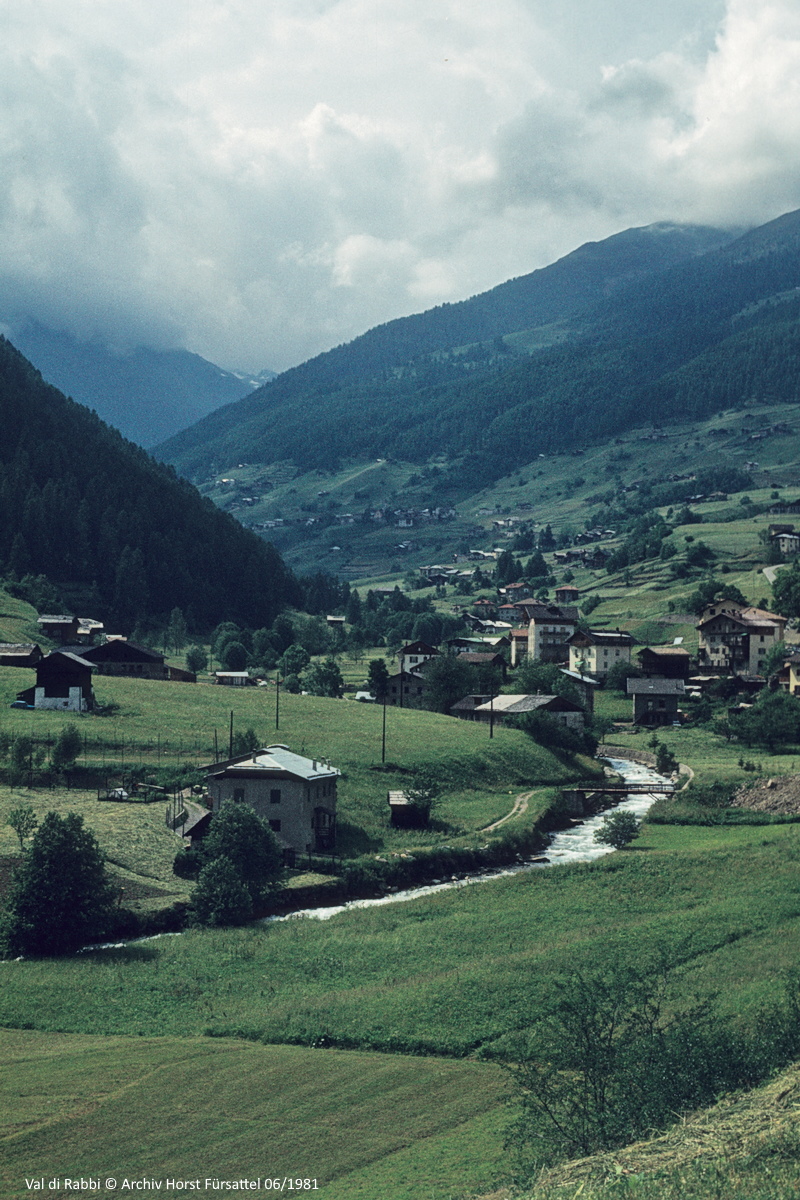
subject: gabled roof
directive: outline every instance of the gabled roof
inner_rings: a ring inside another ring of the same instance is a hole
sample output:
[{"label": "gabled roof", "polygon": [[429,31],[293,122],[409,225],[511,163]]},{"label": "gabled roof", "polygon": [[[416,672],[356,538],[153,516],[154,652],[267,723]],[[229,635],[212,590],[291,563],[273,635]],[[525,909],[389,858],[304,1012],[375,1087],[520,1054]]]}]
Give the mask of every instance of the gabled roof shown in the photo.
[{"label": "gabled roof", "polygon": [[554,695],[524,695],[498,695],[491,700],[476,707],[475,712],[489,713],[493,710],[495,714],[522,713],[539,709],[552,709],[560,711],[570,711],[579,712],[583,711],[580,705],[563,697]]},{"label": "gabled roof", "polygon": [[623,645],[630,646],[635,642],[630,632],[618,630],[613,631],[601,630],[577,630],[568,640],[572,643],[580,644],[581,640],[600,645]]},{"label": "gabled roof", "polygon": [[78,655],[70,651],[59,650],[55,650],[40,660],[36,665],[37,672],[52,665],[57,666],[56,660],[63,659],[67,660],[67,665],[73,664],[93,670],[95,664]]},{"label": "gabled roof", "polygon": [[540,602],[523,600],[515,602],[514,607],[523,611],[529,620],[540,621],[557,621],[577,623],[578,617],[578,611],[577,607],[570,605],[545,604]]},{"label": "gabled roof", "polygon": [[664,656],[690,657],[688,650],[682,647],[676,646],[665,646],[661,647],[645,647],[637,653],[639,657],[646,654],[658,655],[659,657]]},{"label": "gabled roof", "polygon": [[660,677],[652,677],[644,679],[630,678],[626,681],[628,695],[669,695],[674,694],[681,695],[685,693],[685,685],[683,679],[672,679]]}]

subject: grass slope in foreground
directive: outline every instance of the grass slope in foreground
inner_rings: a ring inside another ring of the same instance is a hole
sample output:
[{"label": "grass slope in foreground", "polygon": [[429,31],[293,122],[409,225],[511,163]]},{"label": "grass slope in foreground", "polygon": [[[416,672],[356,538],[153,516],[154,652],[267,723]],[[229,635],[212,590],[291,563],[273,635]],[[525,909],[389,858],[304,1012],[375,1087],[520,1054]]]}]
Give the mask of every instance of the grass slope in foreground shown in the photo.
[{"label": "grass slope in foreground", "polygon": [[800,1153],[800,1065],[796,1064],[762,1087],[741,1095],[728,1097],[710,1109],[700,1111],[660,1137],[572,1163],[544,1174],[536,1187],[523,1200],[587,1200],[617,1200],[625,1196],[641,1200],[794,1200],[798,1194],[798,1157]]},{"label": "grass slope in foreground", "polygon": [[[487,1064],[179,1038],[125,1039],[0,1031],[0,1055],[5,1067],[0,1085],[0,1191],[7,1200],[29,1195],[24,1177],[116,1177],[121,1189],[124,1178],[231,1179],[265,1177],[317,1177],[321,1190],[302,1193],[330,1199],[383,1196],[376,1179],[389,1171],[392,1200],[449,1200],[454,1175],[459,1189],[486,1189],[500,1169],[499,1109],[506,1085],[500,1068]],[[69,1190],[47,1191],[47,1196],[69,1196]]]}]

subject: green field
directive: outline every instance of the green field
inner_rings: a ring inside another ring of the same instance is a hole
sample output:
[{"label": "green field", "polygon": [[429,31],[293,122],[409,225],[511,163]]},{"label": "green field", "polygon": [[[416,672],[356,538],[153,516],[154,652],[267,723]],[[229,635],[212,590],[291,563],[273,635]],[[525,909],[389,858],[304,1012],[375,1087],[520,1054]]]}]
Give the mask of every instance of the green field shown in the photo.
[{"label": "green field", "polygon": [[25,1177],[61,1177],[62,1187],[46,1192],[59,1197],[72,1194],[63,1188],[64,1177],[117,1178],[120,1190],[126,1178],[181,1179],[283,1177],[317,1178],[324,1200],[377,1196],[382,1173],[391,1179],[392,1195],[399,1200],[449,1200],[455,1179],[477,1189],[489,1187],[501,1166],[500,1116],[504,1090],[503,1072],[490,1064],[367,1054],[187,1038],[101,1038],[1,1031],[0,1058],[4,1067],[0,1091],[2,1161],[0,1191],[9,1200],[27,1195]]},{"label": "green field", "polygon": [[[306,696],[281,696],[278,731],[275,727],[275,695],[266,688],[239,689],[104,677],[96,681],[99,701],[116,706],[112,716],[63,714],[6,707],[32,672],[3,667],[0,671],[0,731],[31,735],[47,747],[65,724],[76,723],[85,740],[85,751],[77,761],[115,780],[123,769],[185,763],[195,766],[214,761],[215,729],[220,757],[226,755],[231,712],[237,732],[252,727],[264,745],[281,741],[300,754],[327,758],[343,772],[339,786],[339,851],[346,856],[469,838],[510,811],[518,791],[562,783],[597,769],[592,763],[560,758],[517,731],[498,727],[490,740],[486,726],[425,712],[387,709],[385,768],[381,763],[383,710],[378,706]],[[422,832],[391,828],[386,792],[402,786],[412,768],[423,763],[435,764],[446,786],[431,829]],[[126,838],[131,824],[85,794],[76,799],[94,828],[94,810],[104,831],[111,824]],[[38,807],[73,805],[71,796],[33,791],[29,799]],[[0,815],[20,798],[19,789],[0,788]],[[14,847],[10,829],[0,830],[0,854]],[[163,819],[163,807],[155,818],[141,818],[151,824]],[[542,808],[550,798],[543,794],[539,802]]]}]

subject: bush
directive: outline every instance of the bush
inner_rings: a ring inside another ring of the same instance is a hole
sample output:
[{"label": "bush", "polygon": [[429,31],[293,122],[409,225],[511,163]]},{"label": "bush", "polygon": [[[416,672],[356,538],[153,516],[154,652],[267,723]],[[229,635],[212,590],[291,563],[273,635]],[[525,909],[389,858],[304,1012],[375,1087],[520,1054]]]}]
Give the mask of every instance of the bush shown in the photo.
[{"label": "bush", "polygon": [[508,1147],[515,1153],[520,1176],[529,1177],[542,1165],[623,1145],[673,1122],[678,1114],[711,1103],[721,1091],[751,1085],[796,1055],[800,1046],[800,1010],[797,977],[788,978],[785,1003],[759,1013],[749,1030],[740,1031],[718,1017],[709,1001],[681,1009],[670,996],[676,963],[665,958],[638,968],[617,957],[601,968],[564,974],[553,983],[551,993],[538,1002],[531,1030],[519,1046],[516,1061],[508,1067],[518,1087],[523,1112],[509,1132]]},{"label": "bush", "polygon": [[113,924],[114,893],[105,873],[104,859],[94,836],[84,828],[82,817],[72,812],[62,818],[57,812],[49,812],[34,836],[31,846],[15,876],[4,920],[3,939],[5,952],[12,954],[55,955],[69,953],[107,932]]},{"label": "bush", "polygon": [[594,840],[599,843],[610,846],[614,849],[618,850],[623,848],[640,835],[640,822],[634,813],[624,810],[620,810],[603,816],[603,825],[594,833]]},{"label": "bush", "polygon": [[76,727],[70,724],[65,726],[61,731],[54,745],[51,757],[53,769],[57,771],[61,771],[73,766],[82,749],[82,738]]},{"label": "bush", "polygon": [[249,891],[231,860],[222,856],[211,860],[201,871],[192,897],[191,918],[198,924],[220,926],[242,924],[253,917],[253,902]]},{"label": "bush", "polygon": [[278,881],[283,873],[282,852],[269,825],[248,806],[226,802],[213,817],[208,834],[199,845],[199,856],[204,867],[219,858],[224,857],[231,863],[250,895],[253,904],[257,904]]}]

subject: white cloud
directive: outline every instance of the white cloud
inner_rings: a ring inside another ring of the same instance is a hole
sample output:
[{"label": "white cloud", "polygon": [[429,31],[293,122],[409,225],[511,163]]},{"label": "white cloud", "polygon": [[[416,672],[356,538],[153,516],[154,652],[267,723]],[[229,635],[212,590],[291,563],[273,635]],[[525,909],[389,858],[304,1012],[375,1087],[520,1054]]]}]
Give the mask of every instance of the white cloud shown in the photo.
[{"label": "white cloud", "polygon": [[110,0],[42,0],[33,7],[0,0],[5,31],[0,60],[0,318],[25,310],[80,332],[185,345],[229,367],[286,366],[391,317],[481,290],[629,225],[670,218],[721,223],[756,222],[799,205],[800,17],[794,0],[680,0],[643,10],[637,0],[563,0],[557,7],[542,0],[444,0],[433,8],[419,0],[205,0],[121,5]]}]

